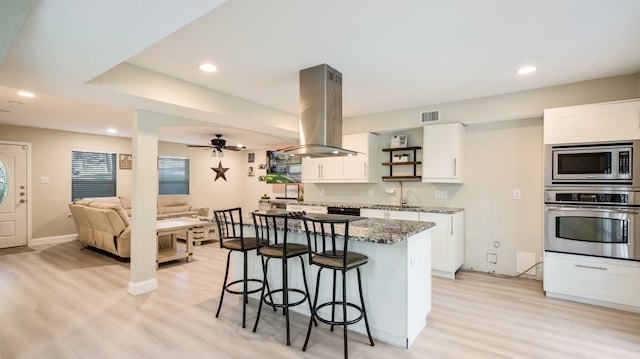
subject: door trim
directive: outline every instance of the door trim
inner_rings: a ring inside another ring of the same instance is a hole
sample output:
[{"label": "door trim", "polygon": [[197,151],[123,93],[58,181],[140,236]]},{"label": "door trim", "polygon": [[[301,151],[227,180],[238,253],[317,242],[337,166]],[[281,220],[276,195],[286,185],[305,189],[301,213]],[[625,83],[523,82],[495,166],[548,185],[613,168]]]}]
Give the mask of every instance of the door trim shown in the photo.
[{"label": "door trim", "polygon": [[10,141],[0,140],[0,144],[8,145],[12,145],[25,146],[27,153],[26,175],[27,191],[27,247],[32,245],[32,189],[33,184],[32,177],[32,144],[28,142],[24,142]]}]

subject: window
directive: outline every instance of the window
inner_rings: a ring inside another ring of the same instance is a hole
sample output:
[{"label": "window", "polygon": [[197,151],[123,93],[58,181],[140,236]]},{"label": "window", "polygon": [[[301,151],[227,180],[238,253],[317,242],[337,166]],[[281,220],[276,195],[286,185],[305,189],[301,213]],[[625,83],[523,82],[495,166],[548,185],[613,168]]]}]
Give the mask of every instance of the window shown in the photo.
[{"label": "window", "polygon": [[4,202],[6,195],[8,191],[8,181],[9,183],[7,167],[5,165],[1,160],[0,163],[0,205]]},{"label": "window", "polygon": [[189,158],[169,157],[159,157],[158,161],[159,179],[159,194],[189,194]]},{"label": "window", "polygon": [[90,197],[107,197],[116,195],[116,153],[98,152],[72,151],[72,199]]}]

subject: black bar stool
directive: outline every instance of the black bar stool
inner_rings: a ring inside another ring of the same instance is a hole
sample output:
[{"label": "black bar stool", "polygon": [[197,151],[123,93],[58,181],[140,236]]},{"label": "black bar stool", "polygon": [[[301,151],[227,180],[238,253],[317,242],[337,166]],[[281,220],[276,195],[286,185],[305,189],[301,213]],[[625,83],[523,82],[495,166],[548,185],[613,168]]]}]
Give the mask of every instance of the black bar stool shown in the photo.
[{"label": "black bar stool", "polygon": [[[289,307],[299,305],[307,301],[311,311],[311,300],[306,277],[305,264],[303,258],[308,252],[308,248],[306,244],[288,243],[288,224],[290,215],[285,213],[277,214],[268,214],[253,212],[252,214],[257,238],[261,241],[257,252],[262,258],[264,277],[263,281],[265,284],[262,289],[258,313],[254,327],[253,332],[257,330],[263,302],[272,306],[276,311],[276,307],[283,308],[286,325],[286,343],[290,346],[289,311]],[[288,287],[288,261],[292,258],[298,258],[301,265],[304,290]],[[282,267],[282,288],[273,289],[273,284],[269,287],[268,280],[268,264],[271,259],[280,259]],[[290,302],[290,293],[296,293],[301,297],[294,302]],[[278,293],[282,295],[281,303],[276,303],[273,298]]]},{"label": "black bar stool", "polygon": [[[243,225],[241,207],[214,211],[214,217],[218,228],[220,247],[229,250],[227,258],[225,275],[218,308],[215,316],[218,317],[221,309],[225,292],[243,296],[242,327],[245,328],[246,316],[246,308],[248,301],[248,295],[262,290],[264,283],[261,279],[248,278],[248,253],[253,250],[256,250],[260,244],[260,240],[254,237],[243,237]],[[227,283],[228,278],[231,255],[233,251],[243,253],[243,278]],[[249,282],[259,284],[259,288],[249,289]],[[240,286],[240,289],[234,289],[236,285]]]},{"label": "black bar stool", "polygon": [[[309,250],[310,264],[319,266],[316,284],[315,297],[307,334],[302,350],[306,351],[312,328],[312,322],[316,319],[331,326],[332,331],[334,325],[343,325],[344,358],[348,358],[347,334],[347,326],[358,322],[363,319],[371,346],[375,346],[370,331],[363,296],[360,267],[368,262],[368,257],[359,253],[348,251],[348,241],[349,219],[329,219],[315,218],[311,216],[302,216],[307,237]],[[333,273],[333,295],[330,301],[318,304],[318,300],[320,291],[321,275],[324,269],[330,269]],[[346,272],[356,268],[360,302],[360,306],[347,301],[346,295],[347,291]],[[342,272],[342,300],[336,300],[336,272]],[[325,318],[320,315],[320,310],[331,305],[331,319]],[[354,309],[357,313],[357,318],[347,319],[347,307]],[[337,320],[335,315],[336,306],[342,307],[342,319]]]}]

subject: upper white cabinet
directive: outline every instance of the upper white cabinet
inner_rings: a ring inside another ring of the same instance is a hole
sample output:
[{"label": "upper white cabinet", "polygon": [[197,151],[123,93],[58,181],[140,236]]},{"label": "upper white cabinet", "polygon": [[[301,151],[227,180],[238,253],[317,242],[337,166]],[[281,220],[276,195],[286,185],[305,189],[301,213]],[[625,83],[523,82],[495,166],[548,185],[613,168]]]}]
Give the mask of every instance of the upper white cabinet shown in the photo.
[{"label": "upper white cabinet", "polygon": [[423,172],[422,181],[436,183],[464,183],[465,145],[466,133],[464,125],[457,123],[446,124],[430,125],[424,126],[423,139],[423,155],[422,166]]},{"label": "upper white cabinet", "polygon": [[558,108],[544,110],[544,144],[550,144],[629,140],[640,139],[640,100],[615,102]]},{"label": "upper white cabinet", "polygon": [[343,148],[358,152],[357,156],[343,157],[343,176],[344,182],[371,182],[375,180],[376,176],[376,166],[371,166],[371,158],[375,152],[372,147],[374,143],[373,137],[377,135],[370,133],[362,133],[358,134],[343,135]]},{"label": "upper white cabinet", "polygon": [[374,134],[367,133],[344,135],[342,148],[358,152],[357,156],[343,157],[302,158],[302,182],[307,183],[363,183],[370,182],[375,180],[375,166],[371,166],[370,158],[374,152],[371,147],[374,143],[373,138]]},{"label": "upper white cabinet", "polygon": [[340,157],[323,157],[319,158],[302,158],[301,173],[302,182],[305,183],[332,182],[339,182],[343,177],[343,159]]}]

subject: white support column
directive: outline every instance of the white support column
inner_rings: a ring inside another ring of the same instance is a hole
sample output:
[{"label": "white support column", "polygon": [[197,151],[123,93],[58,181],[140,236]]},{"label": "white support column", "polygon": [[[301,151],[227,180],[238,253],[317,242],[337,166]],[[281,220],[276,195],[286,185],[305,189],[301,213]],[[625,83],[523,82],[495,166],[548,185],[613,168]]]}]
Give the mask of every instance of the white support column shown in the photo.
[{"label": "white support column", "polygon": [[158,183],[157,163],[158,151],[158,128],[159,120],[153,112],[136,111],[133,120],[133,130],[132,211],[131,255],[130,266],[130,279],[128,291],[131,295],[138,295],[156,290],[158,286],[156,275],[157,244],[156,233],[156,222]]}]

